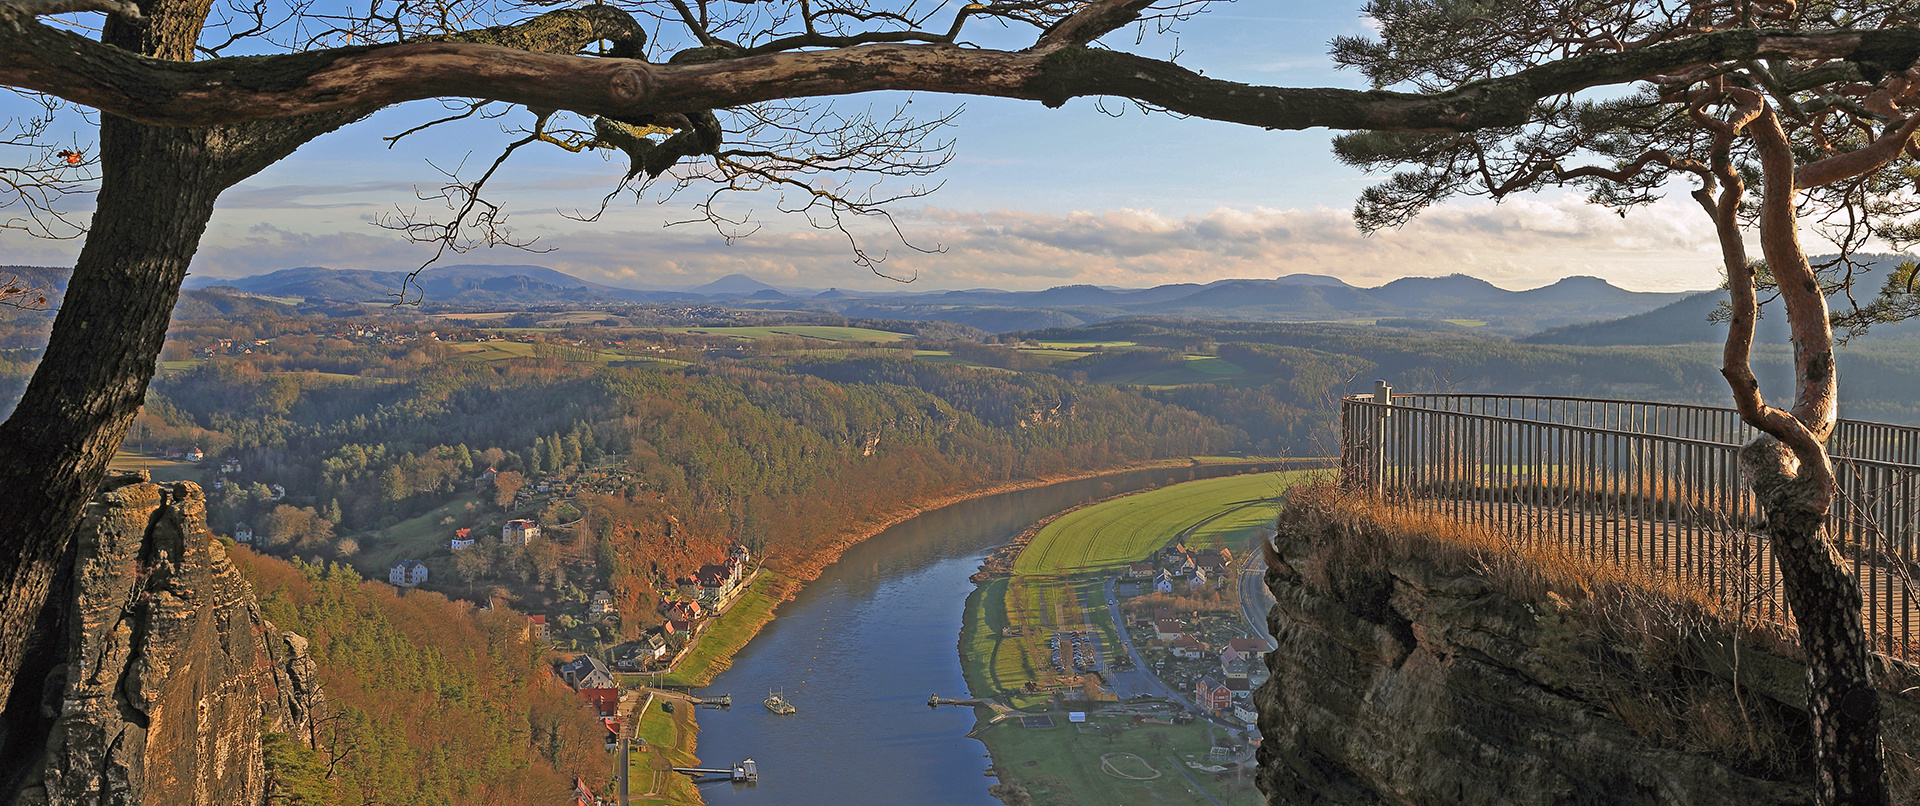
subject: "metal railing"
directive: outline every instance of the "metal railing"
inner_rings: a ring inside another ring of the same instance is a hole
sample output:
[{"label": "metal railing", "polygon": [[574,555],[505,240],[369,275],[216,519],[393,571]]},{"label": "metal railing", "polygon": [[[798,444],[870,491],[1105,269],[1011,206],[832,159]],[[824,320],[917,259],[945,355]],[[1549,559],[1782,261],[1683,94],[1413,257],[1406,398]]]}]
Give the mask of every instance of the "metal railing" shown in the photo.
[{"label": "metal railing", "polygon": [[[1588,557],[1650,572],[1686,578],[1760,618],[1790,624],[1759,506],[1741,477],[1737,450],[1756,433],[1729,408],[1558,397],[1449,394],[1394,394],[1383,383],[1375,393],[1343,399],[1341,472],[1344,480],[1411,506],[1493,526],[1524,543],[1546,542]],[[1840,492],[1827,528],[1862,585],[1863,617],[1875,652],[1920,662],[1920,562],[1920,428],[1842,420],[1829,444]]]}]

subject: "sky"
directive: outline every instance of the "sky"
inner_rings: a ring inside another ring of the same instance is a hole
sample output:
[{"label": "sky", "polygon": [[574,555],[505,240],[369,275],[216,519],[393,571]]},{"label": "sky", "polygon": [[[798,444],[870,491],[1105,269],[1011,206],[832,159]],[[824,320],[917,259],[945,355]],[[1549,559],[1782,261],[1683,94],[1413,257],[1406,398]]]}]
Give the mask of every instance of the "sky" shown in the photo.
[{"label": "sky", "polygon": [[[549,148],[526,148],[504,167],[493,185],[518,236],[537,238],[538,253],[496,247],[441,257],[440,263],[540,264],[595,281],[631,287],[684,289],[736,272],[787,287],[898,290],[989,287],[1026,291],[1079,283],[1126,287],[1312,272],[1371,287],[1399,277],[1465,273],[1514,290],[1545,285],[1567,276],[1592,274],[1633,290],[1709,289],[1719,282],[1711,227],[1683,193],[1623,218],[1566,193],[1444,203],[1400,230],[1362,236],[1349,215],[1358,193],[1379,178],[1342,165],[1331,155],[1330,131],[1277,132],[1134,110],[1082,98],[1052,110],[1032,102],[886,93],[841,100],[842,108],[888,110],[907,102],[922,115],[964,109],[944,135],[954,140],[954,160],[926,182],[935,192],[894,206],[894,222],[910,249],[881,222],[863,222],[856,232],[861,249],[887,257],[879,269],[907,286],[855,264],[846,236],[781,212],[774,197],[741,198],[725,208],[753,234],[733,239],[705,223],[667,225],[693,216],[698,186],[671,198],[620,196],[593,222],[577,221],[615,187],[625,162]],[[202,276],[237,277],[301,266],[387,270],[413,269],[432,257],[432,248],[405,242],[371,222],[400,209],[432,213],[443,169],[484,164],[509,140],[501,125],[528,121],[528,113],[443,127],[390,144],[382,139],[446,112],[428,101],[388,110],[315,142],[224,194],[191,271]],[[1369,32],[1355,2],[1240,0],[1185,22],[1175,34],[1121,32],[1108,36],[1111,45],[1150,57],[1179,52],[1178,62],[1210,76],[1268,85],[1362,87],[1359,74],[1334,69],[1326,53],[1332,37]],[[70,264],[78,243],[40,241],[0,229],[0,264]],[[982,45],[1019,46],[989,30]]]}]

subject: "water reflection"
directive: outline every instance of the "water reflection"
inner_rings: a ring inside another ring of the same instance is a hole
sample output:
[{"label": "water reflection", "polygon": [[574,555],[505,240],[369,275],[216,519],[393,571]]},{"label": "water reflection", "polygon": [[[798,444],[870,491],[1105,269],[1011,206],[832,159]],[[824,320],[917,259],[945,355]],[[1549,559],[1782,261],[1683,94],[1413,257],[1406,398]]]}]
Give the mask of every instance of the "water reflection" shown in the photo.
[{"label": "water reflection", "polygon": [[[910,519],[851,549],[777,615],[705,692],[733,694],[732,711],[701,711],[698,755],[706,766],[723,767],[751,756],[759,763],[759,785],[706,784],[701,791],[709,804],[851,805],[998,806],[989,794],[984,745],[966,736],[974,722],[971,708],[927,709],[927,695],[967,696],[956,651],[965,599],[974,587],[967,578],[989,552],[1040,518],[1086,501],[1150,486],[1226,474],[1228,468],[1202,467],[1139,471],[1004,494],[957,504]],[[798,713],[777,716],[760,705],[769,690],[781,691]]]}]

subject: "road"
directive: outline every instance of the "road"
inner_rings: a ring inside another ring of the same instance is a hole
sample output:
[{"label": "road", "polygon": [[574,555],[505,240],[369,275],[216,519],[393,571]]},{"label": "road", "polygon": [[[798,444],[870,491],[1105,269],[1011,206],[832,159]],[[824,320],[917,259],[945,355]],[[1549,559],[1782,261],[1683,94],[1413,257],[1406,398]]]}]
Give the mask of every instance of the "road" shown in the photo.
[{"label": "road", "polygon": [[1151,673],[1144,658],[1132,643],[1114,590],[1118,577],[1105,579],[1103,588],[1109,614],[1123,647],[1134,661],[1133,668],[1128,670],[1115,670],[1108,668],[1105,672],[1115,694],[1123,699],[1141,694],[1165,697],[1196,713],[1200,710],[1181,692],[1168,686],[1157,676]]},{"label": "road", "polygon": [[1250,558],[1240,573],[1239,590],[1243,615],[1258,637],[1267,641],[1269,648],[1275,644],[1268,628],[1267,617],[1275,601],[1264,582],[1265,565],[1262,552],[1250,552]]},{"label": "road", "polygon": [[619,753],[618,802],[619,806],[628,806],[629,802],[630,746],[628,739],[623,735],[619,741]]}]

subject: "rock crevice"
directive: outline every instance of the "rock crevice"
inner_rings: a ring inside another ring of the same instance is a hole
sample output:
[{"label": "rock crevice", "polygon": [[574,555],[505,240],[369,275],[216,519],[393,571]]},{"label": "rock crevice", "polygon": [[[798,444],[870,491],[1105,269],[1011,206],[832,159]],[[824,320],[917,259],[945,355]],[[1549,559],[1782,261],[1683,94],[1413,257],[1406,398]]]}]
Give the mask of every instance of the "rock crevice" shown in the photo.
[{"label": "rock crevice", "polygon": [[[1805,668],[1788,660],[1744,647],[1737,656],[1725,636],[1685,636],[1673,659],[1644,657],[1645,647],[1614,639],[1555,598],[1531,603],[1495,590],[1483,577],[1443,573],[1419,562],[1395,561],[1355,571],[1352,551],[1333,551],[1321,540],[1282,536],[1265,579],[1277,599],[1267,621],[1279,647],[1268,657],[1272,676],[1254,694],[1264,741],[1259,751],[1260,786],[1272,804],[1811,804],[1811,777],[1806,773]],[[1775,743],[1771,758],[1687,747],[1714,719],[1735,729],[1753,728],[1740,714],[1755,714]],[[1920,709],[1903,697],[1883,693],[1887,736],[1920,736]],[[1635,685],[1644,683],[1671,699],[1655,704],[1672,710],[1635,722]],[[1726,700],[1693,713],[1686,697]],[[1316,570],[1342,562],[1336,585]]]},{"label": "rock crevice", "polygon": [[64,806],[68,804],[255,804],[265,801],[267,783],[263,737],[283,732],[311,744],[314,716],[326,706],[304,638],[280,631],[264,618],[253,592],[205,525],[204,494],[191,482],[159,486],[136,476],[115,477],[91,504],[76,535],[65,631],[58,641],[59,660],[46,680],[41,703],[52,726],[39,758],[26,758],[28,775],[14,806]]}]

